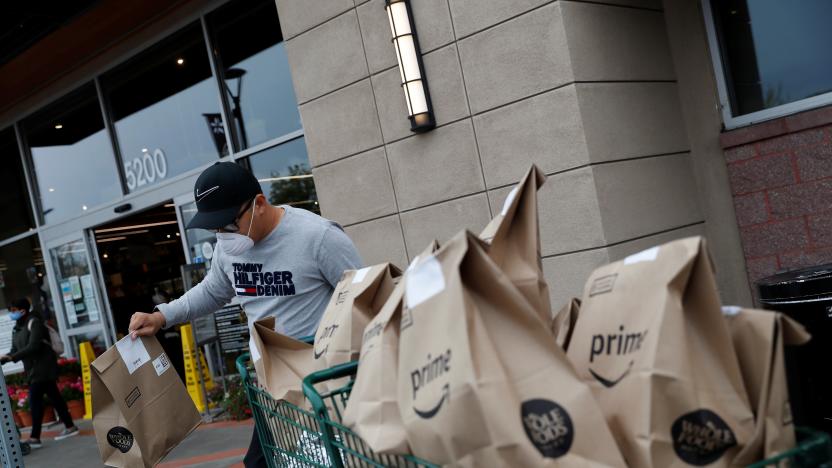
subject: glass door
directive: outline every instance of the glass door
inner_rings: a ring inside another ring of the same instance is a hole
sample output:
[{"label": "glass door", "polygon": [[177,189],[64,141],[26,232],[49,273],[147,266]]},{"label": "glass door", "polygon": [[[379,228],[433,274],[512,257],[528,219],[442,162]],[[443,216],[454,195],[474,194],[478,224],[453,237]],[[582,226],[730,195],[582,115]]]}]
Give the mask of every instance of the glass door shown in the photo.
[{"label": "glass door", "polygon": [[109,319],[105,303],[100,293],[99,270],[94,260],[98,257],[94,253],[85,233],[81,233],[52,241],[47,245],[49,266],[54,276],[54,282],[57,287],[55,303],[57,311],[56,315],[63,335],[70,347],[70,354],[77,356],[80,343],[88,340],[91,344],[96,354],[100,354],[113,344],[113,338],[109,325]]},{"label": "glass door", "polygon": [[176,207],[177,217],[180,224],[181,237],[185,251],[187,259],[189,263],[205,263],[207,268],[210,269],[211,262],[216,245],[216,236],[213,232],[202,229],[194,229],[186,230],[185,228],[197,213],[197,209],[191,192],[174,199]]}]

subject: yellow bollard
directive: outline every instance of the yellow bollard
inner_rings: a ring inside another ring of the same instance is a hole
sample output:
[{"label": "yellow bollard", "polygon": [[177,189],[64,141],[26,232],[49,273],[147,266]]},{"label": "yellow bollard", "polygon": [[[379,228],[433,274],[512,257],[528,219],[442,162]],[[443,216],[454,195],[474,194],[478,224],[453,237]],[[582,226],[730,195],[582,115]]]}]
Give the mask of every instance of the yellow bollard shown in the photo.
[{"label": "yellow bollard", "polygon": [[84,419],[92,419],[91,379],[91,373],[90,366],[91,362],[95,360],[96,356],[95,356],[90,342],[82,342],[79,346],[79,352],[82,371],[82,377],[84,392],[84,396],[85,412]]},{"label": "yellow bollard", "polygon": [[201,413],[205,411],[206,405],[205,396],[202,391],[196,363],[197,355],[191,324],[181,326],[180,331],[182,342],[182,346],[187,390],[199,412]]},{"label": "yellow bollard", "polygon": [[[214,388],[215,384],[211,375],[210,370],[207,365],[204,353],[200,346],[199,351],[200,362],[202,367],[202,376],[205,383],[205,388],[206,392],[210,392]],[[208,401],[209,408],[213,409],[217,406],[213,401]]]}]

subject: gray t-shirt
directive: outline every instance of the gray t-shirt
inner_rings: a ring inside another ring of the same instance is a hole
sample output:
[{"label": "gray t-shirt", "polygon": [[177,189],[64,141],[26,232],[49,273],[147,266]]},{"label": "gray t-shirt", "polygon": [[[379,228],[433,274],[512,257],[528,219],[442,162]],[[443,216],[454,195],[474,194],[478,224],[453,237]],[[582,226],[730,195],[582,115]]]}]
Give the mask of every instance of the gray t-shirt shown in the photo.
[{"label": "gray t-shirt", "polygon": [[268,316],[276,316],[276,332],[295,337],[313,335],[336,285],[345,270],[361,268],[362,262],[353,244],[338,224],[305,210],[284,206],[285,213],[278,227],[241,256],[227,256],[218,244],[211,269],[205,279],[178,299],[157,306],[166,319],[166,326],[187,322],[203,315],[212,313],[228,303],[235,295],[247,314],[250,328],[255,321]]}]

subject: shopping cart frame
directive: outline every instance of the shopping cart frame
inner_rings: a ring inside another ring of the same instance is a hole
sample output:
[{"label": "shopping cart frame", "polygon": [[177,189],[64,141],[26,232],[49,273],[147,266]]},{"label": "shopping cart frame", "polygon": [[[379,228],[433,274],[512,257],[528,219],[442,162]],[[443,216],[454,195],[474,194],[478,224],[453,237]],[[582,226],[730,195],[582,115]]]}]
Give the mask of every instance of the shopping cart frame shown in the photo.
[{"label": "shopping cart frame", "polygon": [[287,466],[292,467],[338,468],[358,466],[376,468],[391,466],[421,468],[439,468],[437,466],[409,455],[394,455],[376,454],[352,431],[340,422],[352,387],[353,379],[334,390],[322,392],[316,388],[316,384],[356,375],[358,362],[351,362],[313,373],[307,376],[302,383],[303,392],[311,406],[311,410],[299,407],[283,400],[277,402],[263,389],[253,383],[252,373],[248,367],[250,356],[248,352],[237,358],[236,363],[255,421],[255,429],[269,467]]}]

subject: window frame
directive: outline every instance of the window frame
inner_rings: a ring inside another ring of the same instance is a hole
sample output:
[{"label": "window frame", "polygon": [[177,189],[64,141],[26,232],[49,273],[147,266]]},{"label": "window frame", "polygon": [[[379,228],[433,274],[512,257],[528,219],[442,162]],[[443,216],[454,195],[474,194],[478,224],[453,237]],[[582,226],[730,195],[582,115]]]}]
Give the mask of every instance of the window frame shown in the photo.
[{"label": "window frame", "polygon": [[[152,39],[143,42],[141,46],[130,50],[61,92],[52,94],[39,105],[11,119],[7,124],[14,128],[22,161],[35,223],[34,231],[62,232],[65,226],[74,225],[77,217],[47,224],[41,212],[39,189],[28,142],[20,126],[23,121],[62,98],[87,82],[94,85],[105,127],[104,129],[111,146],[122,193],[115,199],[90,207],[81,217],[85,217],[143,197],[157,190],[161,190],[197,175],[216,162],[231,161],[245,163],[247,157],[305,135],[305,128],[301,128],[273,138],[243,150],[238,150],[236,130],[229,120],[231,113],[228,98],[223,91],[223,79],[214,52],[214,38],[207,20],[208,15],[225,5],[229,0],[214,0],[179,20],[173,25],[155,34]],[[121,161],[122,157],[108,99],[101,87],[100,77],[125,63],[171,35],[195,22],[199,23],[212,74],[216,97],[219,104],[229,154],[155,184],[132,191],[127,190],[126,179]]]},{"label": "window frame", "polygon": [[721,113],[725,130],[729,130],[744,127],[832,104],[832,91],[822,94],[742,115],[733,116],[723,60],[710,0],[700,0],[703,14],[709,51],[713,67],[718,94],[718,106]]}]

